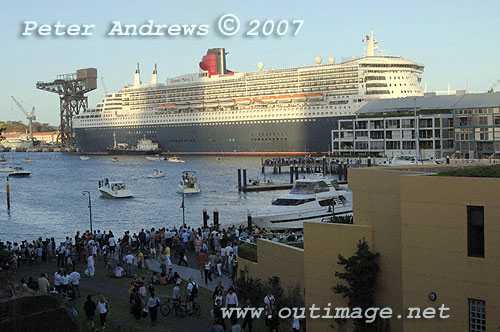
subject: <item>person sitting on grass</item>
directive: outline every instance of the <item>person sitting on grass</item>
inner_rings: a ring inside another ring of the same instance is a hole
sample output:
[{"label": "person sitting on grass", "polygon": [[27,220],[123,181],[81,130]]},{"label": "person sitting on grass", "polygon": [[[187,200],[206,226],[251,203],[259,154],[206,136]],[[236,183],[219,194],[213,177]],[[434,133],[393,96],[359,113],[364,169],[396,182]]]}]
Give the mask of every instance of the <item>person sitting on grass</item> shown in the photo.
[{"label": "person sitting on grass", "polygon": [[126,276],[126,272],[120,265],[119,263],[115,269],[115,274],[113,275],[117,278],[122,278]]},{"label": "person sitting on grass", "polygon": [[151,283],[154,285],[158,285],[160,284],[160,280],[159,280],[157,272],[153,272],[152,276],[151,277]]}]

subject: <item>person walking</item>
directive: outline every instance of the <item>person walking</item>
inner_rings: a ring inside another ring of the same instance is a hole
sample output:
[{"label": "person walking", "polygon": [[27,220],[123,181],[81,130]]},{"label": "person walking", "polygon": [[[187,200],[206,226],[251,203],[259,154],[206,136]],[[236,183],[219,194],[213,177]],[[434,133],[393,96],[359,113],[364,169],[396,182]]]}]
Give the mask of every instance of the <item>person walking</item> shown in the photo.
[{"label": "person walking", "polygon": [[72,286],[78,297],[80,297],[79,280],[80,282],[81,277],[79,273],[73,268],[73,270],[70,274],[69,276],[70,278],[70,283]]},{"label": "person walking", "polygon": [[88,263],[87,267],[88,271],[88,276],[92,278],[94,277],[95,271],[95,257],[94,255],[90,255],[88,258],[87,263]]},{"label": "person walking", "polygon": [[131,253],[129,249],[127,256],[125,256],[125,260],[127,267],[127,275],[128,277],[132,277],[133,267],[133,263],[134,265],[135,260],[134,256]]},{"label": "person walking", "polygon": [[95,314],[96,306],[95,302],[92,300],[92,296],[90,294],[87,296],[87,300],[84,305],[84,310],[86,318],[86,323],[88,328],[92,331],[94,331],[94,318]]},{"label": "person walking", "polygon": [[243,331],[248,325],[248,332],[253,332],[253,320],[251,312],[251,308],[253,308],[252,304],[250,299],[247,299],[246,303],[245,308],[249,308],[249,309],[244,317],[244,319],[242,327]]},{"label": "person walking", "polygon": [[137,287],[134,287],[132,292],[131,301],[132,306],[130,311],[132,315],[137,319],[135,320],[140,320],[142,312],[142,308],[143,300],[139,292]]},{"label": "person walking", "polygon": [[109,305],[106,301],[104,296],[102,294],[100,297],[100,300],[97,305],[97,310],[99,314],[100,321],[101,327],[101,331],[104,331],[105,327],[106,320],[108,311],[109,311]]},{"label": "person walking", "polygon": [[46,273],[42,273],[40,278],[38,278],[38,288],[40,292],[44,293],[48,293],[50,289],[50,283],[49,281]]},{"label": "person walking", "polygon": [[148,307],[151,320],[152,326],[155,326],[157,321],[157,310],[159,305],[161,305],[161,303],[160,299],[156,296],[154,292],[151,292],[150,297],[148,301]]}]

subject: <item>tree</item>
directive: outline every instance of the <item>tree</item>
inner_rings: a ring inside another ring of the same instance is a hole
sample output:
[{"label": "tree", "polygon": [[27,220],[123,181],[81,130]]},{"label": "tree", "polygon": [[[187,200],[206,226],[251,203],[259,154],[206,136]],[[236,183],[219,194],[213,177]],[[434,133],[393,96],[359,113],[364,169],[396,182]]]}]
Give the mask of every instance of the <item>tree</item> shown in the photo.
[{"label": "tree", "polygon": [[[344,281],[348,284],[338,284],[332,288],[335,294],[342,294],[343,298],[348,298],[348,306],[351,312],[353,308],[360,308],[362,312],[371,307],[375,307],[375,302],[374,295],[377,284],[377,276],[379,269],[377,261],[380,254],[371,252],[365,239],[358,241],[356,254],[346,259],[343,255],[338,255],[338,264],[343,265],[345,272],[336,272],[335,276]],[[364,332],[377,331],[377,323],[366,323],[364,319],[353,319],[354,332]],[[342,329],[344,322],[337,322]]]}]

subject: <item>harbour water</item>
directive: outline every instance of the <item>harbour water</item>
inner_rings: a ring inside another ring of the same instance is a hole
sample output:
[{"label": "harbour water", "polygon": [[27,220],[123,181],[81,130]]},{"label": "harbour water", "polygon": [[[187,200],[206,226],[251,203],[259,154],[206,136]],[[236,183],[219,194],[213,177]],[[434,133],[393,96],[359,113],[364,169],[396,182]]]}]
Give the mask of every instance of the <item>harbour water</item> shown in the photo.
[{"label": "harbour water", "polygon": [[[221,226],[246,222],[248,211],[254,211],[270,204],[272,199],[287,192],[283,191],[240,193],[237,188],[237,168],[247,169],[248,178],[259,178],[264,182],[264,177],[260,172],[260,157],[222,157],[220,160],[214,156],[183,156],[184,163],[177,163],[149,161],[142,156],[118,156],[119,162],[112,162],[111,156],[91,156],[89,160],[81,161],[78,154],[66,153],[4,153],[9,163],[0,167],[20,166],[31,172],[31,178],[10,178],[11,206],[10,215],[7,210],[5,183],[8,173],[1,173],[0,207],[0,240],[30,240],[40,237],[54,236],[61,238],[74,235],[77,230],[84,231],[89,229],[89,218],[88,197],[81,194],[84,190],[91,192],[92,204],[93,226],[94,230],[121,232],[127,230],[134,232],[144,227],[170,227],[182,225],[182,197],[178,192],[182,170],[196,170],[201,189],[201,195],[185,196],[185,216],[187,224],[194,227],[202,226],[202,211],[206,208],[210,216],[209,224],[213,221],[213,211],[218,209]],[[99,180],[104,178],[121,181],[133,192],[135,198],[119,200],[101,198],[97,189]],[[288,183],[289,174],[276,175],[272,174],[265,177],[277,183]],[[156,169],[162,170],[166,176],[162,178],[146,178]],[[33,161],[29,163],[23,162],[24,157],[29,157]]]}]

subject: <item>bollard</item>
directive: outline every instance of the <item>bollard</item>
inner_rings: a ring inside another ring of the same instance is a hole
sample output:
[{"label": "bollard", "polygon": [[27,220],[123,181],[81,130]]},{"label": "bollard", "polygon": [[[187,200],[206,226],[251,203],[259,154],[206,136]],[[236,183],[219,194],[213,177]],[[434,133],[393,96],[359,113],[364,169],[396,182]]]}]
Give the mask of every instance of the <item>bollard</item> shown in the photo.
[{"label": "bollard", "polygon": [[203,227],[206,228],[208,227],[208,221],[209,217],[206,209],[203,209]]},{"label": "bollard", "polygon": [[243,169],[243,178],[242,180],[243,188],[246,188],[247,186],[247,176],[246,169]]},{"label": "bollard", "polygon": [[238,182],[238,191],[241,191],[241,169],[239,169],[237,170]]},{"label": "bollard", "polygon": [[294,167],[292,166],[290,166],[290,184],[293,184],[294,171]]},{"label": "bollard", "polygon": [[252,230],[252,218],[251,213],[248,213],[247,218],[247,226],[249,230]]},{"label": "bollard", "polygon": [[214,225],[217,230],[219,230],[219,213],[217,209],[216,208],[213,212]]},{"label": "bollard", "polygon": [[6,191],[7,197],[7,208],[10,213],[10,190],[8,180],[9,182],[9,178],[7,177]]}]

